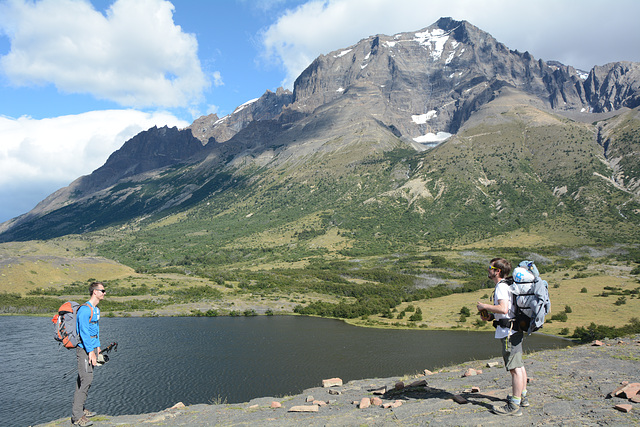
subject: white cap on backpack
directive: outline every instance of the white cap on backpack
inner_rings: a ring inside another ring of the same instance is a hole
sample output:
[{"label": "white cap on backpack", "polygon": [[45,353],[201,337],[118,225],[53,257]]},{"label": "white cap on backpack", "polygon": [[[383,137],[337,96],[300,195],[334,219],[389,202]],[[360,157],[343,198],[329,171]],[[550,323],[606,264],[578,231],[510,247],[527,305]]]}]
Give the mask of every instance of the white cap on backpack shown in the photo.
[{"label": "white cap on backpack", "polygon": [[516,267],[514,270],[513,274],[513,278],[515,283],[529,283],[534,282],[535,278],[533,274],[527,269],[522,267]]}]

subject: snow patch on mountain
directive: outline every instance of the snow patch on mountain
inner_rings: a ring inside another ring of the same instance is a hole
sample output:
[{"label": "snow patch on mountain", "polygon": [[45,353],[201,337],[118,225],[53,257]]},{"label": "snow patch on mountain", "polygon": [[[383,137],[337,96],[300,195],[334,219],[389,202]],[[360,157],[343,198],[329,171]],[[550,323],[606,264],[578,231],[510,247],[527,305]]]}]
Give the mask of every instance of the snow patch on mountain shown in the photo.
[{"label": "snow patch on mountain", "polygon": [[260,98],[257,98],[250,100],[241,105],[234,110],[234,113],[238,113],[239,112],[248,106],[256,102]]},{"label": "snow patch on mountain", "polygon": [[413,122],[417,124],[424,124],[431,119],[435,117],[437,117],[437,111],[433,110],[430,111],[424,114],[418,115],[412,115],[411,117]]},{"label": "snow patch on mountain", "polygon": [[348,49],[343,51],[337,55],[333,56],[336,58],[339,58],[344,56],[351,52],[354,49]]},{"label": "snow patch on mountain", "polygon": [[[434,60],[438,60],[441,58],[446,42],[448,41],[450,32],[446,32],[441,29],[435,29],[428,31],[415,33],[413,41],[417,42],[421,45],[431,49],[430,55]],[[456,43],[454,50],[457,45]]]},{"label": "snow patch on mountain", "polygon": [[440,143],[446,140],[452,136],[452,134],[445,132],[438,132],[435,134],[430,132],[425,135],[420,136],[412,139],[416,142],[421,143]]}]

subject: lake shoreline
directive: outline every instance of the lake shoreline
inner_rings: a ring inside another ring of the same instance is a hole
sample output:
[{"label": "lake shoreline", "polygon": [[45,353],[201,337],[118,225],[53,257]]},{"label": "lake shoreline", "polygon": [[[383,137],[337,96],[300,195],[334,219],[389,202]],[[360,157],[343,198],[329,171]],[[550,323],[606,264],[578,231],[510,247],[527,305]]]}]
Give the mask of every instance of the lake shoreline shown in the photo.
[{"label": "lake shoreline", "polygon": [[[295,313],[285,313],[275,313],[271,316],[290,316],[305,317],[341,321],[351,326],[384,330],[411,330],[459,332],[490,332],[494,329],[488,327],[482,328],[465,328],[458,326],[440,327],[416,327],[391,325],[376,325],[364,324],[357,322],[351,322],[352,319],[347,319],[331,317],[326,317],[310,315],[302,315]],[[230,318],[237,317],[247,317],[245,316],[232,316],[228,315],[208,316],[202,316],[182,314],[168,315],[150,315],[147,313],[138,313],[127,316],[115,316],[103,315],[102,317],[107,319],[118,318],[150,318],[154,317],[163,318],[187,318],[210,317],[226,317]],[[9,317],[14,316],[39,317],[52,317],[54,314],[34,313],[0,313],[0,316],[5,316]],[[579,341],[566,336],[548,333],[542,329],[534,333],[571,342],[578,344]],[[254,316],[268,316],[264,314],[257,314]]]},{"label": "lake shoreline", "polygon": [[[531,381],[528,387],[531,406],[523,409],[523,416],[499,418],[488,410],[493,405],[499,405],[510,391],[510,376],[503,368],[501,359],[475,360],[443,368],[432,374],[354,380],[339,386],[326,388],[321,386],[323,378],[318,378],[318,385],[292,396],[276,397],[262,397],[238,404],[200,404],[185,406],[176,401],[176,406],[158,412],[132,415],[100,415],[93,418],[94,426],[149,425],[202,426],[212,425],[243,426],[254,425],[297,426],[302,423],[308,426],[341,425],[433,424],[446,426],[465,425],[485,425],[499,422],[504,425],[540,425],[544,424],[583,425],[601,424],[624,425],[640,423],[640,403],[633,403],[623,397],[607,397],[624,382],[640,382],[638,363],[640,359],[640,335],[622,339],[604,340],[600,347],[588,344],[552,350],[543,350],[525,355],[525,366]],[[38,425],[51,427],[69,423],[69,417]],[[365,406],[377,396],[383,404],[396,405],[387,409],[378,405]],[[616,405],[632,405],[629,413],[615,409]],[[476,375],[463,376],[470,369],[476,370]],[[295,406],[310,412],[291,412]],[[409,385],[420,381],[426,381],[427,385]],[[388,391],[382,394],[374,394],[384,388]],[[408,386],[400,389],[399,382]]]}]

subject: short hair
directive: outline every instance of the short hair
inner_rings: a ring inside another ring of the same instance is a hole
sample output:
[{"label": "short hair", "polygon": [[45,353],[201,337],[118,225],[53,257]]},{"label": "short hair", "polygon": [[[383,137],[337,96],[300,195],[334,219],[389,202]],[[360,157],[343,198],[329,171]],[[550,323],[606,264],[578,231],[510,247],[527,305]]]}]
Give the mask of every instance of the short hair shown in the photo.
[{"label": "short hair", "polygon": [[101,285],[104,287],[104,286],[103,282],[102,282],[94,281],[96,282],[92,282],[89,287],[89,293],[90,297],[92,296],[94,291]]},{"label": "short hair", "polygon": [[499,270],[500,277],[503,278],[510,276],[512,269],[512,264],[507,260],[503,258],[495,258],[490,261],[490,265],[494,266],[495,267]]}]

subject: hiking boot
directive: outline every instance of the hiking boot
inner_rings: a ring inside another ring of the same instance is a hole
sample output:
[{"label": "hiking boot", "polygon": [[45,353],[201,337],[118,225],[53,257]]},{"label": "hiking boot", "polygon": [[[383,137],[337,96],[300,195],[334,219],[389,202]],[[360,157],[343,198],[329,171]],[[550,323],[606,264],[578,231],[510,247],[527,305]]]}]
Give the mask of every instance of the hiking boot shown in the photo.
[{"label": "hiking boot", "polygon": [[86,416],[82,416],[80,419],[75,422],[72,423],[73,426],[78,426],[83,427],[92,426],[93,424],[93,422],[89,420]]},{"label": "hiking boot", "polygon": [[523,415],[521,408],[509,400],[506,405],[502,406],[493,406],[491,411],[495,414],[500,415],[504,415],[519,416]]},{"label": "hiking boot", "polygon": [[[521,398],[520,407],[529,407],[530,405],[528,400],[528,396],[522,396]],[[507,395],[507,399],[505,400],[509,401],[511,400],[511,396],[509,395]]]},{"label": "hiking boot", "polygon": [[95,412],[93,412],[86,409],[84,409],[84,416],[88,418],[90,418],[95,416],[98,414]]}]

